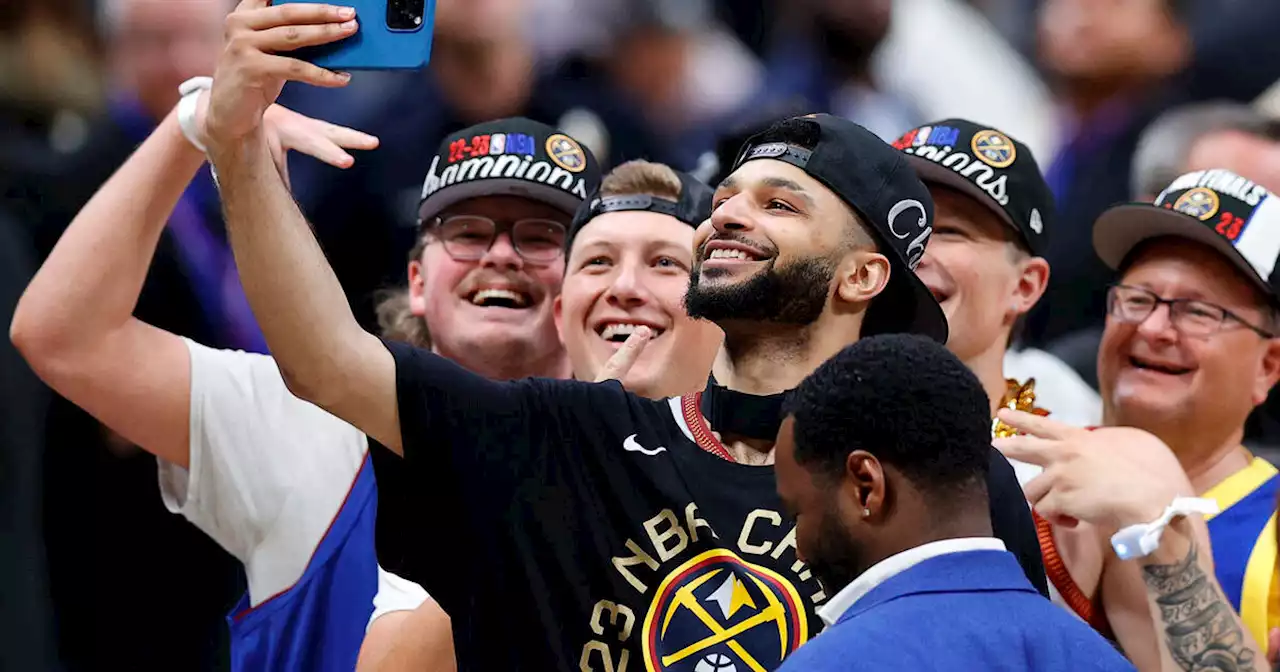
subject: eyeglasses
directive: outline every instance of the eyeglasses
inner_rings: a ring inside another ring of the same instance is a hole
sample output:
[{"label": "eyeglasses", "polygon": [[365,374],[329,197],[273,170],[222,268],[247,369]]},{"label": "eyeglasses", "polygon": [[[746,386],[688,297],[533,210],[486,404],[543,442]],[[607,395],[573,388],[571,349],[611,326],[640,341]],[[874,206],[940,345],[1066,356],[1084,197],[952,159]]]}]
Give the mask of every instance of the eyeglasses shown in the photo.
[{"label": "eyeglasses", "polygon": [[499,223],[487,217],[468,215],[458,215],[445,218],[436,218],[428,232],[443,243],[445,250],[452,258],[462,261],[474,261],[484,257],[500,234],[507,233],[517,254],[526,261],[543,264],[554,261],[562,255],[567,228],[559,222],[542,219],[524,219],[509,223]]},{"label": "eyeglasses", "polygon": [[1165,299],[1146,289],[1124,285],[1112,285],[1107,294],[1107,308],[1109,315],[1122,322],[1129,323],[1142,323],[1161,305],[1169,306],[1169,320],[1178,331],[1190,337],[1204,337],[1213,335],[1223,329],[1228,322],[1235,322],[1253,331],[1264,338],[1274,338],[1273,334],[1247,321],[1225,308],[1208,302],[1188,299]]}]

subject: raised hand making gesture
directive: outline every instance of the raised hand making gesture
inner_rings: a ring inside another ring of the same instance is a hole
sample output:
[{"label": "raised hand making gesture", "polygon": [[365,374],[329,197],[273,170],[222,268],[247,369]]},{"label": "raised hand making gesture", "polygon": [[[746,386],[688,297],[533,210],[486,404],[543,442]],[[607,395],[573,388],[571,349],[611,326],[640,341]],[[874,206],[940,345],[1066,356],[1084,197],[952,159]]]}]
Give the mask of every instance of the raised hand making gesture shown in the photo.
[{"label": "raised hand making gesture", "polygon": [[358,27],[354,8],[322,4],[299,3],[271,6],[269,0],[243,0],[226,19],[225,46],[217,65],[211,94],[206,127],[210,150],[249,138],[259,129],[264,115],[276,100],[286,81],[297,81],[328,88],[343,87],[350,81],[350,75],[331,71],[299,59],[281,54],[303,47],[332,43],[353,35]]}]

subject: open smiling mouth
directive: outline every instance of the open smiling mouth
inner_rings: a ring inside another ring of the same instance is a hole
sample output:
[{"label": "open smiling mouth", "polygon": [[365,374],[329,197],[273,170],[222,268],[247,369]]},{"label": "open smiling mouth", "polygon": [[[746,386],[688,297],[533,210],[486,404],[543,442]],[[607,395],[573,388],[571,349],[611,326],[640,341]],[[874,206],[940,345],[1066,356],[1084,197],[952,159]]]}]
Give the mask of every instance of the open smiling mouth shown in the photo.
[{"label": "open smiling mouth", "polygon": [[527,308],[532,302],[531,297],[527,294],[512,290],[488,288],[478,290],[471,294],[469,299],[472,304],[481,307],[494,307],[510,309],[520,309]]},{"label": "open smiling mouth", "polygon": [[1136,357],[1130,356],[1128,361],[1132,367],[1142,370],[1147,370],[1170,375],[1183,375],[1191,372],[1194,369],[1183,367],[1179,367],[1167,364],[1158,363],[1140,359]]},{"label": "open smiling mouth", "polygon": [[706,259],[729,259],[749,261],[759,261],[763,259],[746,251],[741,249],[718,248],[710,251]]},{"label": "open smiling mouth", "polygon": [[606,341],[620,344],[624,342],[641,326],[649,326],[651,333],[650,340],[655,339],[663,334],[664,330],[653,326],[638,324],[611,322],[602,324],[596,328],[597,333]]}]

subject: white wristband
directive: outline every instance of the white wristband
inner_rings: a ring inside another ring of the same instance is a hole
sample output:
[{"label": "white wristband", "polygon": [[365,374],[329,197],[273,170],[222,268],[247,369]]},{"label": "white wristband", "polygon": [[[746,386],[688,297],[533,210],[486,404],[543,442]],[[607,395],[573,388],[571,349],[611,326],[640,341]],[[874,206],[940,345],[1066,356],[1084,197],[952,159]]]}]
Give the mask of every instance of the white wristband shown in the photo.
[{"label": "white wristband", "polygon": [[1218,513],[1220,509],[1216,501],[1202,498],[1178,497],[1168,506],[1160,517],[1150,523],[1130,525],[1121,529],[1111,537],[1111,543],[1118,556],[1123,560],[1137,559],[1150,555],[1159,547],[1159,542],[1163,532],[1171,520],[1177,517],[1195,514],[1209,515]]},{"label": "white wristband", "polygon": [[213,82],[212,77],[194,77],[180,85],[179,92],[182,97],[177,106],[177,116],[180,127],[184,135],[191,144],[203,153],[207,153],[207,148],[199,139],[196,133],[195,122],[196,111],[200,92],[211,89]]}]

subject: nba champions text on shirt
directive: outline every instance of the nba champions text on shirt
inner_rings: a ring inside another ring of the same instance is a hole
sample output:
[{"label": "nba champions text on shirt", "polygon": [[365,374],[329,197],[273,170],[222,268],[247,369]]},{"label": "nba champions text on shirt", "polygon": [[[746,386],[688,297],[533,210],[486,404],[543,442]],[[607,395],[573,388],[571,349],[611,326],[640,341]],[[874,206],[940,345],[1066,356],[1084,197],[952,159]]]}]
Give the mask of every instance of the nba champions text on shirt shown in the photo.
[{"label": "nba champions text on shirt", "polygon": [[[626,603],[639,604],[649,601],[648,612],[653,612],[657,600],[649,596],[674,573],[672,569],[693,546],[711,539],[722,539],[706,520],[699,517],[697,503],[691,502],[679,513],[669,507],[643,522],[645,537],[625,540],[626,554],[612,557],[612,567],[637,593],[596,601],[588,625],[597,638],[586,643],[582,648],[579,666],[582,671],[627,672],[636,640],[644,638],[642,624],[655,619],[653,613],[638,613]],[[808,599],[811,604],[820,603],[826,596],[803,562],[796,557],[796,536],[794,524],[776,511],[756,508],[747,514],[734,546],[744,562],[750,557],[770,557],[776,562],[789,551],[793,562],[790,569],[809,591]],[[710,554],[736,555],[719,542],[721,548],[700,553],[685,564]],[[642,662],[637,669],[647,669]]]}]

